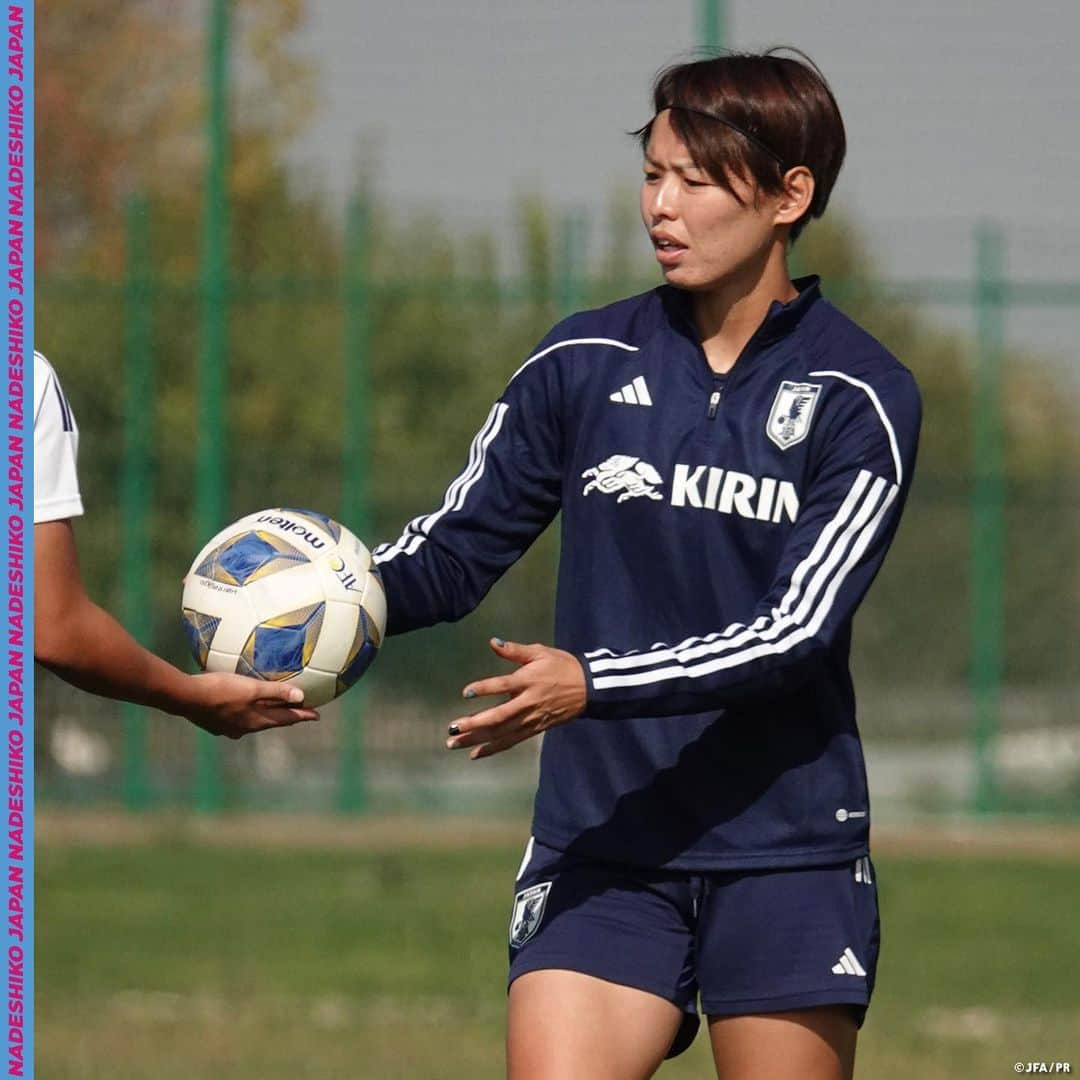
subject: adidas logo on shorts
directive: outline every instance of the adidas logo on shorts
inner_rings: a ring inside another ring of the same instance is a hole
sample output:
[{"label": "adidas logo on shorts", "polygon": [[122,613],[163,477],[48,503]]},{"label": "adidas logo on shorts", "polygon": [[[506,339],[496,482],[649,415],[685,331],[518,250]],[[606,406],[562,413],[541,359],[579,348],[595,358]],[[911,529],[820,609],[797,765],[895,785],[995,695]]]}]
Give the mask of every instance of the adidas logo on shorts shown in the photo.
[{"label": "adidas logo on shorts", "polygon": [[860,977],[866,977],[866,972],[853,952],[849,946],[840,956],[838,961],[831,969],[834,974],[841,975],[850,975]]}]

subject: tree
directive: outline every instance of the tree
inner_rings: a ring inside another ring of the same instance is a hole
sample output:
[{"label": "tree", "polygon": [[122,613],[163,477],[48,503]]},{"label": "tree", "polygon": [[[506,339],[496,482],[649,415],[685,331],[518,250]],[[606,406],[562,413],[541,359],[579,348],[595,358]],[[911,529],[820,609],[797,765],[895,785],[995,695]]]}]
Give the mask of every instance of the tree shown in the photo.
[{"label": "tree", "polygon": [[[204,5],[179,4],[168,0],[55,0],[37,27],[36,255],[38,272],[74,272],[92,267],[98,272],[120,273],[125,261],[117,211],[127,193],[150,191],[160,198],[191,203],[200,192],[204,162]],[[293,35],[303,20],[304,0],[234,0],[234,72],[230,183],[232,197],[243,200],[261,187],[267,174],[280,173],[281,151],[312,105],[310,66],[293,54]]]}]

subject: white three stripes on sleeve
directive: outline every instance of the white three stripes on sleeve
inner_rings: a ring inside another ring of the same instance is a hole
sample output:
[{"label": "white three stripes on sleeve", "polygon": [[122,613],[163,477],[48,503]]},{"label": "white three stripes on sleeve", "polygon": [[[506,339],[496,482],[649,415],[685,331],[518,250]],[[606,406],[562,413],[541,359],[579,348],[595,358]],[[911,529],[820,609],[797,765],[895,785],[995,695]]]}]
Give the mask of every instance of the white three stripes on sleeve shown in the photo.
[{"label": "white three stripes on sleeve", "polygon": [[[744,664],[764,656],[783,654],[814,635],[824,623],[849,572],[859,562],[900,489],[863,469],[856,477],[840,508],[819,535],[812,549],[793,572],[787,592],[769,618],[760,618],[750,627],[734,623],[721,634],[689,639],[678,646],[657,648],[645,653],[617,656],[590,654],[589,666],[595,690],[650,684],[685,677],[696,678]],[[627,674],[600,675],[607,671],[627,671]]]},{"label": "white three stripes on sleeve", "polygon": [[374,563],[379,564],[389,561],[403,553],[412,554],[425,542],[432,527],[447,513],[461,509],[470,490],[483,475],[488,448],[498,434],[509,407],[502,403],[496,403],[471,444],[468,464],[463,472],[449,487],[439,510],[416,518],[409,522],[400,538],[392,545],[380,545],[373,554]]},{"label": "white three stripes on sleeve", "polygon": [[[787,615],[800,594],[804,578],[821,560],[841,528],[847,523],[873,477],[864,469],[857,476],[837,513],[820,533],[810,553],[796,568],[792,575],[788,590],[777,608],[771,613],[773,619]],[[703,637],[692,637],[672,647],[657,645],[648,653],[627,655],[603,664],[598,669],[639,666],[662,659],[695,658],[702,653],[700,649],[687,653],[689,647],[731,638],[738,632],[748,630],[743,623],[734,623],[722,632]],[[771,621],[764,615],[753,624],[753,628],[763,629]],[[612,651],[604,649],[585,655],[590,659],[601,655],[616,656]],[[732,641],[733,646],[747,638],[745,632],[740,638]],[[886,482],[879,479],[879,490]]]},{"label": "white three stripes on sleeve", "polygon": [[[406,526],[401,536],[392,544],[381,544],[373,551],[373,561],[377,564],[386,563],[401,554],[412,555],[425,543],[432,529],[445,514],[461,510],[469,493],[484,473],[488,449],[500,431],[509,406],[499,401],[494,405],[481,429],[473,439],[466,468],[451,484],[439,509],[435,512],[412,519]],[[510,378],[510,383],[530,365],[556,349],[577,345],[597,345],[612,346],[631,352],[639,351],[637,347],[617,340],[604,338],[582,338],[559,341],[529,357]]]}]

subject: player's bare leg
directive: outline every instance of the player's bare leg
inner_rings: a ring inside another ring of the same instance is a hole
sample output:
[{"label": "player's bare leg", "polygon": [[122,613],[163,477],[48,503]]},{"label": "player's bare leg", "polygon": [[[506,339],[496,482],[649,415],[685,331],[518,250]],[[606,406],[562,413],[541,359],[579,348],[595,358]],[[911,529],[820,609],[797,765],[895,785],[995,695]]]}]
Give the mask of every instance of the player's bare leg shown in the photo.
[{"label": "player's bare leg", "polygon": [[709,1018],[709,1028],[718,1080],[852,1080],[858,1026],[847,1006],[830,1006],[773,1014]]},{"label": "player's bare leg", "polygon": [[649,1080],[660,1066],[679,1029],[683,1013],[674,1004],[652,994],[576,972],[561,970],[544,970],[525,973],[512,983],[509,996],[507,1040],[507,1073],[509,1080]]}]

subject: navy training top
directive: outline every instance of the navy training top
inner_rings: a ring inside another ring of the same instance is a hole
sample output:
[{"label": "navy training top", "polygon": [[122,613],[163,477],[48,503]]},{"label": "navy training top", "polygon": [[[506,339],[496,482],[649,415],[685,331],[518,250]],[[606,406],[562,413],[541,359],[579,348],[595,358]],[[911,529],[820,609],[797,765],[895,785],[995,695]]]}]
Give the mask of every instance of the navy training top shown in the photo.
[{"label": "navy training top", "polygon": [[883,561],[899,521],[915,462],[921,410],[915,379],[884,347],[821,297],[816,277],[796,281],[800,296],[785,305],[776,301],[726,377],[711,371],[693,324],[688,295],[668,286],[563,320],[517,370],[472,443],[467,464],[436,511],[412,520],[399,539],[374,551],[388,597],[388,633],[396,634],[466,615],[557,514],[563,512],[554,645],[575,654],[585,669],[588,702],[583,716],[544,733],[533,832],[546,845],[636,865],[698,870],[818,865],[854,858],[868,851],[869,805],[849,661],[852,616]]}]

